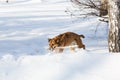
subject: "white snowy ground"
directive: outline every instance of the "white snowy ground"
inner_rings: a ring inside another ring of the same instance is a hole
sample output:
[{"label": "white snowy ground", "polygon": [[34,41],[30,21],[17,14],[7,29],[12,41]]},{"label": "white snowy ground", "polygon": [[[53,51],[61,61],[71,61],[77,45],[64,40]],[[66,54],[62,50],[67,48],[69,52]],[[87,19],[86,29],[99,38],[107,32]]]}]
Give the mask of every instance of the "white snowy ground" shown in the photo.
[{"label": "white snowy ground", "polygon": [[[86,18],[85,19],[81,17],[81,18],[70,17],[65,11],[67,9],[74,9],[69,1],[70,0],[9,0],[10,2],[5,4],[5,0],[1,0],[0,3],[0,80],[120,80],[120,68],[119,70],[120,64],[120,54],[112,54],[108,52],[107,45],[107,24],[98,21],[98,19],[94,17]],[[48,50],[48,44],[47,39],[55,36],[66,31],[70,31],[75,32],[79,34],[84,34],[86,38],[82,40],[84,41],[83,42],[86,46],[86,50],[78,49],[74,52],[70,52],[67,48],[62,54],[56,54],[49,51]],[[96,30],[97,27],[97,32]]]}]

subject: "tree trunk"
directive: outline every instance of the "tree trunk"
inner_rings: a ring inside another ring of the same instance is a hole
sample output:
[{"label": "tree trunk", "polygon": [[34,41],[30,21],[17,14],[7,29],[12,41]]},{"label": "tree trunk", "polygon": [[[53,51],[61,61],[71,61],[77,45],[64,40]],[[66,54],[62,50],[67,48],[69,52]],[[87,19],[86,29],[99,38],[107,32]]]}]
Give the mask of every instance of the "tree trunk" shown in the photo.
[{"label": "tree trunk", "polygon": [[109,33],[108,40],[109,52],[116,52],[114,53],[120,52],[120,0],[108,0],[108,7],[109,21]]},{"label": "tree trunk", "polygon": [[107,15],[108,13],[108,0],[101,0],[100,13],[100,17],[103,16]]}]

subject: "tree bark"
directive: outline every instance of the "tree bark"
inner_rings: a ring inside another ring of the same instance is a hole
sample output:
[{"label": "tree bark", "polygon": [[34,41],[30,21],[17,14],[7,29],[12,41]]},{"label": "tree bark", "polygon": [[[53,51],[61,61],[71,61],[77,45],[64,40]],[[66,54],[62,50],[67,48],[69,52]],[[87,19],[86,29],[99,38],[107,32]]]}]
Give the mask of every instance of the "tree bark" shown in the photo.
[{"label": "tree bark", "polygon": [[120,52],[120,0],[108,0],[108,8],[109,22],[109,27],[108,42],[109,52],[116,52],[114,53]]},{"label": "tree bark", "polygon": [[108,14],[108,0],[101,0],[100,13],[100,17],[104,16]]}]

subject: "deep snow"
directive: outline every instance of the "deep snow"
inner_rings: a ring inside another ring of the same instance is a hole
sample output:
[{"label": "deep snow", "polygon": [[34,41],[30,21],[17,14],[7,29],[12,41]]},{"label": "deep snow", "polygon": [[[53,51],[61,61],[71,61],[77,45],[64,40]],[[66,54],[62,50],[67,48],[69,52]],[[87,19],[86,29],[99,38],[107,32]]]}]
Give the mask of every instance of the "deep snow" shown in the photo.
[{"label": "deep snow", "polygon": [[[70,16],[70,14],[65,12],[66,8],[67,9],[73,10],[74,8],[71,3],[67,0],[9,0],[10,2],[5,4],[5,0],[1,0],[0,3],[0,58],[0,80],[120,80],[119,73],[120,75],[120,71],[119,69],[120,65],[119,60],[120,62],[120,55],[118,54],[112,54],[108,52],[107,41],[107,32],[108,28],[106,23],[100,22],[99,23],[98,18],[94,17],[83,18],[83,17],[79,18],[72,16]],[[71,52],[67,49],[61,54],[56,54],[49,51],[48,50],[48,44],[47,39],[55,36],[59,34],[68,31],[70,31],[85,35],[85,39],[82,39],[84,44],[86,45],[86,50],[81,49],[77,49],[75,52]]]}]

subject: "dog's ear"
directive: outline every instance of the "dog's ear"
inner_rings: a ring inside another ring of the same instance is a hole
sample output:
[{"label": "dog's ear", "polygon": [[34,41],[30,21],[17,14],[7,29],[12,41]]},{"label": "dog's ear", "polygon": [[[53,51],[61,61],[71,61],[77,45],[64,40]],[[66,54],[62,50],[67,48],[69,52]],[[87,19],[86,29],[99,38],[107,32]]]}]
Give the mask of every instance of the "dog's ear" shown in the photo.
[{"label": "dog's ear", "polygon": [[48,37],[48,42],[50,42],[50,40],[53,40],[49,38]]},{"label": "dog's ear", "polygon": [[57,43],[61,42],[60,41],[59,38],[56,42]]}]

